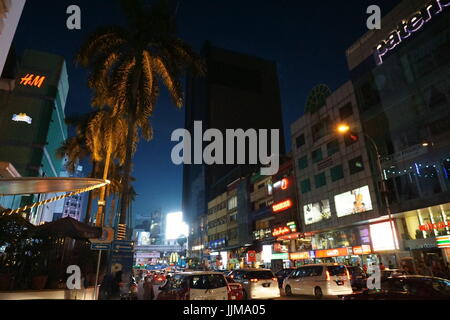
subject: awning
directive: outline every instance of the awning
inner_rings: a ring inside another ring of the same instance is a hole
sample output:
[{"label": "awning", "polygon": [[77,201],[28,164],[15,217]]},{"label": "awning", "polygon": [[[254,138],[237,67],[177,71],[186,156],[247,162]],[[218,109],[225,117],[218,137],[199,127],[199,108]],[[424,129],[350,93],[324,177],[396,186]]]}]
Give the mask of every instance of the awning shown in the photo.
[{"label": "awning", "polygon": [[52,193],[60,193],[71,192],[103,184],[105,181],[100,179],[82,178],[67,178],[63,177],[53,178],[48,178],[31,177],[27,178],[18,178],[0,179],[0,195],[6,196],[11,195],[37,194]]},{"label": "awning", "polygon": [[98,227],[93,227],[87,224],[83,223],[71,218],[65,218],[52,222],[36,227],[35,231],[35,235],[39,237],[56,237],[60,238],[69,237],[69,238],[85,240],[92,238],[100,238],[102,235],[102,228]]}]

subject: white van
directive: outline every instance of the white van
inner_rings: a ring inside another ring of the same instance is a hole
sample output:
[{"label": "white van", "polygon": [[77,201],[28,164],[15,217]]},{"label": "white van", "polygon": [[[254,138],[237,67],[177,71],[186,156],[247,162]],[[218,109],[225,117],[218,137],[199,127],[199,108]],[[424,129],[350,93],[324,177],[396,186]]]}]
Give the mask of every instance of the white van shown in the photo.
[{"label": "white van", "polygon": [[247,268],[245,269],[240,269],[232,271],[228,276],[232,278],[236,282],[240,283],[243,287],[244,292],[243,293],[243,300],[256,299],[274,299],[280,297],[280,289],[278,284],[278,280],[270,269],[263,269]]},{"label": "white van", "polygon": [[299,295],[313,295],[319,299],[325,296],[340,296],[352,294],[353,292],[351,285],[351,277],[349,272],[345,265],[334,263],[326,263],[322,264],[306,265],[298,268],[289,275],[283,282],[283,288],[287,296],[298,294]]},{"label": "white van", "polygon": [[159,288],[160,292],[156,300],[228,300],[228,294],[231,289],[229,287],[224,275],[222,273],[214,272],[181,272],[174,275],[167,281],[165,285]]}]

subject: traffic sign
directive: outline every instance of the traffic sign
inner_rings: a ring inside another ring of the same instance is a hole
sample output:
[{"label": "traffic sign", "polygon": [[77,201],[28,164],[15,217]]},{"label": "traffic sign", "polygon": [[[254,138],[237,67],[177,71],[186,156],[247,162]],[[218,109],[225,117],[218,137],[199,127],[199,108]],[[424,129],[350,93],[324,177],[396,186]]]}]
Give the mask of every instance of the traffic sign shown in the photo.
[{"label": "traffic sign", "polygon": [[111,248],[111,244],[99,243],[91,243],[91,250],[110,250]]}]

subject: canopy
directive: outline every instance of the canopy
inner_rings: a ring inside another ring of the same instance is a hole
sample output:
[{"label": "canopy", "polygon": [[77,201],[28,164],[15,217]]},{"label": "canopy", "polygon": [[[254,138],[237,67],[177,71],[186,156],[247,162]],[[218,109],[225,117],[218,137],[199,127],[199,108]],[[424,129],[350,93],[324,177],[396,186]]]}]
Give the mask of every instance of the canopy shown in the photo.
[{"label": "canopy", "polygon": [[71,192],[103,184],[109,182],[100,179],[82,178],[67,178],[63,177],[53,178],[46,178],[31,177],[27,178],[18,178],[0,179],[0,195],[6,196],[7,195],[41,194],[48,193],[60,193]]},{"label": "canopy", "polygon": [[84,223],[82,223],[72,218],[68,217],[36,227],[35,234],[39,237],[43,237],[47,236],[54,237],[61,237],[59,238],[68,237],[78,239],[86,240],[92,238],[100,238],[102,234],[102,227],[92,227]]}]

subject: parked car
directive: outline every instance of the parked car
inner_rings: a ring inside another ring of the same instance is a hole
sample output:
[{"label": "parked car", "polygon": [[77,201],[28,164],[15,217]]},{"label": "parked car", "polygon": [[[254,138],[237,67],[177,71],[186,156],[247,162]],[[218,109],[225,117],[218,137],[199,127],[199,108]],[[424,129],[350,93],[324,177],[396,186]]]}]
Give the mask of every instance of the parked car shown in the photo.
[{"label": "parked car", "polygon": [[405,273],[403,270],[399,269],[386,269],[380,271],[381,273],[381,277],[382,281],[386,279],[391,277],[395,277],[405,275]]},{"label": "parked car", "polygon": [[180,272],[182,273],[177,273],[167,281],[165,285],[159,288],[160,292],[157,297],[157,300],[229,300],[230,288],[223,274],[216,272]]},{"label": "parked car", "polygon": [[229,292],[229,300],[243,300],[244,298],[244,290],[242,284],[236,282],[233,278],[229,277],[226,277],[227,282],[230,289]]},{"label": "parked car", "polygon": [[295,294],[304,295],[313,295],[320,300],[324,296],[339,296],[352,294],[351,277],[349,271],[345,265],[334,263],[324,264],[306,265],[298,268],[289,275],[283,282],[283,288],[287,296],[290,296]]},{"label": "parked car", "polygon": [[357,266],[346,266],[349,271],[351,279],[351,285],[354,290],[362,290],[366,288],[367,288],[367,280],[368,276],[367,274],[361,267]]},{"label": "parked car", "polygon": [[282,286],[284,279],[288,276],[295,270],[297,270],[294,268],[288,268],[286,269],[282,269],[276,272],[275,275],[277,277],[278,281],[279,288],[282,288]]},{"label": "parked car", "polygon": [[450,300],[450,281],[445,279],[435,277],[412,275],[405,275],[385,279],[381,284],[381,290],[368,290],[362,293],[349,295],[342,298],[345,300]]},{"label": "parked car", "polygon": [[229,275],[235,282],[240,283],[243,287],[243,296],[244,300],[253,299],[274,299],[280,297],[280,289],[278,286],[278,280],[270,269],[258,269],[248,268],[246,269],[241,269],[232,271]]}]

